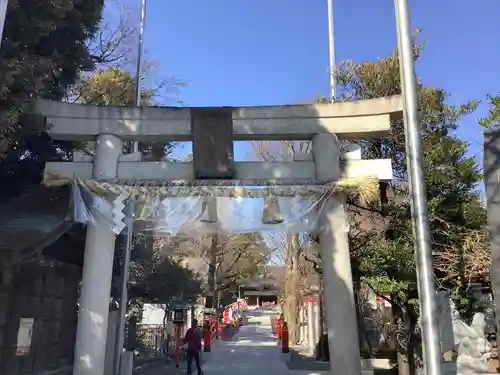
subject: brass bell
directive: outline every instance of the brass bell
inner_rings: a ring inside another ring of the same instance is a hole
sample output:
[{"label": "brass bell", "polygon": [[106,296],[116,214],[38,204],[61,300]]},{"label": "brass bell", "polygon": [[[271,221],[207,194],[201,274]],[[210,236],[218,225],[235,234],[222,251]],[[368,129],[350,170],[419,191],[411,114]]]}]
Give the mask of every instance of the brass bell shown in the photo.
[{"label": "brass bell", "polygon": [[284,222],[284,218],[281,212],[277,197],[269,196],[264,197],[264,208],[262,218],[262,222],[265,224],[280,224]]}]

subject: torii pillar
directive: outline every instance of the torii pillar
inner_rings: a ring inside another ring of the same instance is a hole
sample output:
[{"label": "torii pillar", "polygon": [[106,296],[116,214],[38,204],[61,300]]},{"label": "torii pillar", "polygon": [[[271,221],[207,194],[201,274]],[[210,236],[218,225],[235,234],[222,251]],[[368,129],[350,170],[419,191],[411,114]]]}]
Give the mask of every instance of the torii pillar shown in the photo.
[{"label": "torii pillar", "polygon": [[[111,230],[109,225],[96,216],[94,225],[88,224],[87,229],[82,277],[82,284],[79,302],[79,312],[74,356],[73,375],[100,375],[104,374],[107,329],[109,310],[110,293],[112,278],[115,243],[116,236]],[[118,161],[122,151],[122,141],[114,135],[102,134],[97,137],[92,177],[109,179],[116,178]]]},{"label": "torii pillar", "polygon": [[[332,375],[361,375],[361,363],[358,336],[357,318],[355,305],[348,238],[348,234],[346,229],[347,219],[344,194],[337,193],[326,200],[321,215],[319,233],[319,239],[321,252],[324,282],[324,297],[328,322],[328,337],[330,360],[330,370]],[[341,177],[340,163],[340,144],[337,137],[330,133],[319,133],[312,138],[312,148],[317,180],[335,180]]]}]

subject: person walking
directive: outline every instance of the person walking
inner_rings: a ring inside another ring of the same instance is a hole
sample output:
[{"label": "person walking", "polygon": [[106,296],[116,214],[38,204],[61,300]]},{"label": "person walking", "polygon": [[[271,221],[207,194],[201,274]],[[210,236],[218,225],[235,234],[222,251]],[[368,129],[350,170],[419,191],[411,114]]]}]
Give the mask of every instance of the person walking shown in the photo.
[{"label": "person walking", "polygon": [[194,359],[197,369],[198,375],[204,375],[201,366],[201,361],[200,354],[202,347],[201,338],[201,334],[197,326],[198,324],[197,320],[193,319],[191,322],[191,328],[188,329],[185,335],[183,342],[184,345],[187,345],[187,375],[192,375],[192,364]]}]

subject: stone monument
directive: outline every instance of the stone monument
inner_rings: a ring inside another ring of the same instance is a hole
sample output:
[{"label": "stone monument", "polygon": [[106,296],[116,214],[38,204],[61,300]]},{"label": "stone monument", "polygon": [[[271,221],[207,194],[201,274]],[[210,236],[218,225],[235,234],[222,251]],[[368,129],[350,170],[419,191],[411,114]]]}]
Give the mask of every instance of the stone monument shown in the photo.
[{"label": "stone monument", "polygon": [[490,373],[488,367],[488,361],[493,355],[492,348],[485,336],[485,330],[486,324],[484,314],[480,313],[476,313],[473,317],[472,323],[469,325],[461,319],[453,301],[449,298],[447,293],[441,293],[438,298],[439,302],[440,322],[442,349],[443,353],[448,353],[453,351],[456,356],[456,360],[444,362],[444,369],[446,374],[481,374]]}]

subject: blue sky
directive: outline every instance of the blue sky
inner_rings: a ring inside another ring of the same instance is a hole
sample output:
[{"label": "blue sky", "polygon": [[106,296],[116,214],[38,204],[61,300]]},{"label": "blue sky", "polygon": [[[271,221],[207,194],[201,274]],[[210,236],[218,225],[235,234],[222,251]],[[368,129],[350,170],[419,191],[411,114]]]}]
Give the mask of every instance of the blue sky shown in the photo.
[{"label": "blue sky", "polygon": [[[189,83],[182,93],[181,99],[189,106],[248,105],[263,105],[292,103],[309,100],[328,93],[328,41],[327,0],[148,0],[145,48],[146,58],[158,60],[161,65],[156,74],[173,75]],[[499,0],[484,0],[476,2],[461,0],[410,0],[412,27],[423,27],[423,35],[427,40],[427,47],[417,66],[417,72],[425,84],[443,88],[453,94],[449,102],[459,103],[468,99],[484,99],[486,94],[500,92],[500,75],[497,70],[500,53],[498,18],[500,4]],[[396,42],[394,8],[393,1],[352,0],[334,0],[336,60],[372,60],[392,53]],[[481,157],[482,132],[476,121],[487,112],[484,105],[461,123],[460,136],[471,142],[471,153]],[[236,155],[237,160],[248,159],[251,147],[238,145]]]}]

